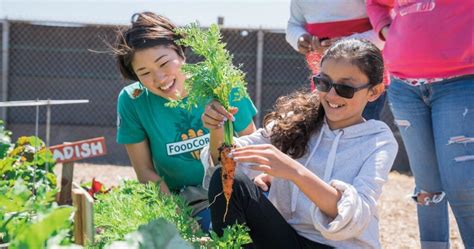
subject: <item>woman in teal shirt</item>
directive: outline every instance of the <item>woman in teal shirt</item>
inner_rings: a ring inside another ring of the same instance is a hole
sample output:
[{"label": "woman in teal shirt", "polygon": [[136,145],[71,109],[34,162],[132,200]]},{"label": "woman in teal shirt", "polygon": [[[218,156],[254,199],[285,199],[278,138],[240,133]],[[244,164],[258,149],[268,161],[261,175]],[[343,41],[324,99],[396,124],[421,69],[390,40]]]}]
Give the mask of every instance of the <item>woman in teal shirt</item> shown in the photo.
[{"label": "woman in teal shirt", "polygon": [[[175,33],[175,25],[164,17],[150,12],[144,12],[133,15],[131,26],[119,33],[115,51],[120,71],[124,78],[137,81],[121,90],[118,99],[117,143],[125,145],[130,160],[140,182],[144,183],[149,182],[160,183],[160,188],[163,193],[177,193],[185,187],[201,185],[204,173],[204,169],[200,160],[200,150],[209,143],[209,131],[202,125],[201,116],[204,112],[205,105],[198,106],[189,111],[179,108],[169,108],[164,105],[171,99],[177,99],[180,95],[186,101],[186,93],[184,83],[186,77],[181,70],[181,66],[185,63],[184,48],[175,43],[181,37]],[[257,112],[255,107],[250,99],[245,98],[230,104],[238,108],[238,112],[234,115],[234,125],[236,132],[240,135],[252,134],[256,129],[252,119]],[[204,230],[208,229],[209,222],[205,218],[207,210],[196,214],[202,218],[200,223]]]}]

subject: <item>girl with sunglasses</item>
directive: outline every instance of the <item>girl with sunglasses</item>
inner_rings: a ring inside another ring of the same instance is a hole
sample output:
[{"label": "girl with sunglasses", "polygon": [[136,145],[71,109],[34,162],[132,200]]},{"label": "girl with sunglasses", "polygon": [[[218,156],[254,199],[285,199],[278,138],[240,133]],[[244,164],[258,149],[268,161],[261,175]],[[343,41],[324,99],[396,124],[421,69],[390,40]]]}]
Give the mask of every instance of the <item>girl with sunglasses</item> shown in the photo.
[{"label": "girl with sunglasses", "polygon": [[[237,147],[230,155],[237,163],[232,195],[225,221],[223,219],[227,203],[222,195],[221,170],[213,163],[218,161],[217,145],[221,143],[223,135],[218,123],[225,118],[233,117],[215,102],[211,102],[212,107],[202,115],[203,124],[212,131],[210,146],[203,149],[201,158],[206,169],[204,186],[209,185],[209,196],[213,229],[221,236],[224,227],[236,223],[244,223],[248,226],[255,248],[380,248],[377,211],[376,204],[398,150],[398,145],[389,127],[384,122],[373,120],[365,121],[361,114],[367,102],[376,100],[383,90],[383,60],[379,49],[366,40],[348,39],[339,41],[325,52],[321,62],[321,73],[316,77],[318,92],[298,92],[279,98],[273,111],[265,116],[265,127],[250,135],[236,138]],[[269,190],[268,199],[262,192]]]}]

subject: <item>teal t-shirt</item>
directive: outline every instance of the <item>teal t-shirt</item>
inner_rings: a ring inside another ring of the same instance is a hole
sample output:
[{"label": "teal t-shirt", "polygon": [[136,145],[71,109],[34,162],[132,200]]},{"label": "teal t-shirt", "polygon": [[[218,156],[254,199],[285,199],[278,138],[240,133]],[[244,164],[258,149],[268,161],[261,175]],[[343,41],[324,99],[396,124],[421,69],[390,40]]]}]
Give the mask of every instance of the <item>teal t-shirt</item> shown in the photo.
[{"label": "teal t-shirt", "polygon": [[[171,190],[178,190],[185,186],[200,185],[203,179],[204,171],[200,158],[200,150],[209,143],[209,131],[202,125],[201,116],[204,111],[205,105],[201,105],[189,111],[181,108],[170,108],[165,106],[168,100],[149,91],[138,82],[125,87],[121,92],[118,98],[117,140],[118,144],[131,144],[141,142],[148,138],[155,169]],[[235,102],[231,96],[231,106],[238,107],[238,112],[235,116],[234,128],[235,132],[241,132],[248,126],[257,112],[256,108],[248,97]]]}]

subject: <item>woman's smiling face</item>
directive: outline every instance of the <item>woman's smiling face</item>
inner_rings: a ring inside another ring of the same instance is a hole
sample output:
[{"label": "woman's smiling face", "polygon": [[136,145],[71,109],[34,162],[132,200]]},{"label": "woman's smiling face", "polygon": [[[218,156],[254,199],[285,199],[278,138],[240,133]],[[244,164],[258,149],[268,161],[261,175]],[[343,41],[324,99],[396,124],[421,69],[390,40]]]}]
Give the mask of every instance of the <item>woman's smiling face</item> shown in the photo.
[{"label": "woman's smiling face", "polygon": [[[363,89],[359,91],[355,92],[354,96],[350,99],[339,96],[333,87],[327,92],[319,91],[321,102],[326,114],[327,122],[331,129],[339,129],[363,122],[362,113],[368,101],[373,101],[379,96],[377,95],[374,100],[370,88]],[[320,73],[321,77],[326,78],[335,83],[347,85],[353,87],[361,87],[365,85],[369,82],[369,79],[356,65],[352,64],[346,59],[326,59],[322,64]]]},{"label": "woman's smiling face", "polygon": [[132,66],[133,70],[142,84],[151,92],[164,98],[171,99],[176,99],[179,97],[185,97],[186,93],[184,87],[185,75],[181,72],[181,67],[185,62],[184,58],[178,55],[175,49],[165,46],[156,46],[150,48],[142,49],[135,52],[132,61]]}]

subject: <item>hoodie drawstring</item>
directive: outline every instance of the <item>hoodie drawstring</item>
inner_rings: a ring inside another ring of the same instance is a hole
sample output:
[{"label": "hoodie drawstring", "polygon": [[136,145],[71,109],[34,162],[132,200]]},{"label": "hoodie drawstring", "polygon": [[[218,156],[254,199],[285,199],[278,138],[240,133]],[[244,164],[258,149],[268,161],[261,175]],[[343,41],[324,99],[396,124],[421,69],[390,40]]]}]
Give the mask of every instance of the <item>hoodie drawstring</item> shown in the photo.
[{"label": "hoodie drawstring", "polygon": [[345,131],[341,130],[340,131],[336,137],[331,147],[330,154],[329,152],[328,158],[325,169],[324,177],[323,180],[328,184],[331,177],[335,161],[336,157],[337,148],[339,143],[340,138],[344,132]]},{"label": "hoodie drawstring", "polygon": [[[327,161],[325,169],[324,176],[323,180],[327,183],[329,183],[330,177],[331,177],[335,161],[336,153],[340,138],[344,132],[343,130],[340,130],[333,142],[331,148]],[[292,213],[296,211],[297,198],[300,191],[296,185],[292,183],[291,186],[292,190],[291,199],[291,211]],[[310,161],[317,149],[322,139],[323,133],[323,129],[321,129],[319,136],[316,143],[306,161],[304,165],[306,169]]]}]

